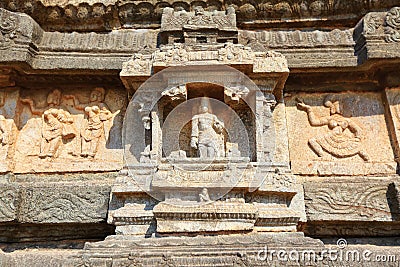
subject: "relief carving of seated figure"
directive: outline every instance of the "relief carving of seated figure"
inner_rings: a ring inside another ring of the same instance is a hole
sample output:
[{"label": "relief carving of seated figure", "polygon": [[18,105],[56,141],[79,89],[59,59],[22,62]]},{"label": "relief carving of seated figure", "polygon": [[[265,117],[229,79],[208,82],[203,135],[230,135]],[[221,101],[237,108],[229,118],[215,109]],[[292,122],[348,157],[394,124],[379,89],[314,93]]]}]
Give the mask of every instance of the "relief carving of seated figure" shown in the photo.
[{"label": "relief carving of seated figure", "polygon": [[209,113],[208,98],[203,98],[199,110],[200,114],[193,116],[192,121],[191,143],[191,147],[198,150],[200,158],[206,158],[223,157],[225,149],[224,148],[224,137],[223,133],[224,129],[224,123],[218,119],[216,115]]}]

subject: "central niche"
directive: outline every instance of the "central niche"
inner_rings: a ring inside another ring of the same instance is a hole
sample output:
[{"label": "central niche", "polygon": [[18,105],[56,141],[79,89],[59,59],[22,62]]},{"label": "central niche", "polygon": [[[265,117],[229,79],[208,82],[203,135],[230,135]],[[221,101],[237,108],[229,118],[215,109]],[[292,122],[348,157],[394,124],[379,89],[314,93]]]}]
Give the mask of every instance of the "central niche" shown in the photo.
[{"label": "central niche", "polygon": [[165,94],[161,100],[160,111],[163,144],[162,153],[163,158],[170,157],[184,159],[196,158],[205,159],[217,159],[237,157],[248,158],[255,162],[255,119],[252,110],[243,99],[238,97],[234,100],[226,95],[226,88],[217,84],[205,83],[189,83],[181,87],[181,92],[185,92],[187,96],[179,97],[177,93],[178,89],[174,89],[173,96],[170,94]]}]

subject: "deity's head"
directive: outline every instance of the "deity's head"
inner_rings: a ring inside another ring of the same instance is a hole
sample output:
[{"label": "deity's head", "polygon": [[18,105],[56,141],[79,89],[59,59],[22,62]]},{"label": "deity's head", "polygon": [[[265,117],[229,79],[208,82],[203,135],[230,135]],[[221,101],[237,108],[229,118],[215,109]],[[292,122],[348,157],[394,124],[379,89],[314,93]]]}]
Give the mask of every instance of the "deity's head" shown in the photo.
[{"label": "deity's head", "polygon": [[201,114],[208,113],[210,110],[209,106],[209,102],[208,98],[204,97],[201,100],[200,106],[199,109],[199,113]]},{"label": "deity's head", "polygon": [[208,189],[207,188],[203,188],[202,191],[203,196],[204,195],[208,195]]},{"label": "deity's head", "polygon": [[196,15],[202,15],[204,14],[204,10],[203,7],[199,6],[198,6],[194,7],[195,16]]},{"label": "deity's head", "polygon": [[47,99],[47,104],[50,106],[59,106],[61,103],[61,91],[57,89],[54,90],[48,94]]},{"label": "deity's head", "polygon": [[90,95],[90,102],[103,102],[105,97],[105,89],[101,87],[96,87],[98,88],[93,89]]},{"label": "deity's head", "polygon": [[341,111],[339,99],[331,95],[330,95],[326,97],[324,103],[325,106],[330,109],[330,115],[339,114],[343,113]]}]

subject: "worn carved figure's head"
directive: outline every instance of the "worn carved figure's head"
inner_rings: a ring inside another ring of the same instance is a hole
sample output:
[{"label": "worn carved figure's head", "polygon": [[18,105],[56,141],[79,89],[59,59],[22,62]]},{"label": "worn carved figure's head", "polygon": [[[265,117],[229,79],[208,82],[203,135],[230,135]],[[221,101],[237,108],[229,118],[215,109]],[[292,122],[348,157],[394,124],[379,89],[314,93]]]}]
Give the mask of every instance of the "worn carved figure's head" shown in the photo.
[{"label": "worn carved figure's head", "polygon": [[59,106],[61,102],[61,91],[57,89],[54,90],[48,94],[47,99],[47,104],[50,106]]},{"label": "worn carved figure's head", "polygon": [[208,113],[210,112],[210,108],[209,104],[210,106],[209,99],[207,97],[203,97],[202,99],[201,97],[201,100],[199,108],[199,113],[201,114]]},{"label": "worn carved figure's head", "polygon": [[194,7],[194,11],[196,16],[198,15],[202,15],[204,14],[204,10],[203,7],[199,6],[195,6],[197,7]]},{"label": "worn carved figure's head", "polygon": [[101,87],[96,87],[98,88],[93,89],[90,95],[90,102],[103,102],[105,97],[105,89]]},{"label": "worn carved figure's head", "polygon": [[326,97],[324,103],[325,106],[330,109],[330,113],[331,115],[338,114],[342,114],[341,110],[340,105],[339,99],[331,95],[330,95]]}]

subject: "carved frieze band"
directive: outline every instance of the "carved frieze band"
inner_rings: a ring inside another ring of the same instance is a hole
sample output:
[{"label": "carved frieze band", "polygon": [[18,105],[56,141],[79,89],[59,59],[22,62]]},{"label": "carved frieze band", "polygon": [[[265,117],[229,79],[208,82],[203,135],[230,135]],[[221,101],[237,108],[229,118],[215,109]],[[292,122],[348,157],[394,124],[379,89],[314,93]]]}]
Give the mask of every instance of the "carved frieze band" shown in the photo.
[{"label": "carved frieze band", "polygon": [[0,8],[5,8],[14,11],[24,12],[31,16],[47,30],[61,30],[67,28],[71,31],[78,30],[110,30],[121,25],[126,28],[136,25],[143,27],[153,27],[159,25],[162,11],[164,7],[173,8],[177,11],[192,11],[195,6],[202,6],[206,11],[223,10],[231,6],[236,10],[238,21],[248,24],[267,24],[274,25],[282,23],[282,19],[286,22],[296,22],[300,19],[311,20],[322,17],[326,19],[314,22],[324,23],[332,21],[336,24],[341,23],[346,25],[349,21],[353,21],[365,14],[367,10],[373,11],[390,8],[393,2],[389,1],[341,1],[321,0],[299,1],[276,0],[257,3],[250,1],[233,2],[229,1],[177,1],[173,0],[163,1],[144,0],[140,1],[127,0],[119,1],[63,1],[33,0],[23,1],[5,0],[0,2]]},{"label": "carved frieze band", "polygon": [[237,64],[242,65],[253,65],[253,72],[288,72],[288,67],[287,62],[283,55],[279,53],[271,51],[265,52],[253,52],[251,48],[238,44],[227,43],[222,47],[217,50],[211,51],[191,51],[189,48],[182,44],[177,43],[172,46],[162,48],[151,55],[136,54],[128,61],[123,64],[123,67],[120,75],[123,77],[132,76],[150,76],[152,72],[152,67],[156,67],[179,66],[184,65],[189,62],[199,62],[199,64],[226,64],[233,65]]}]

